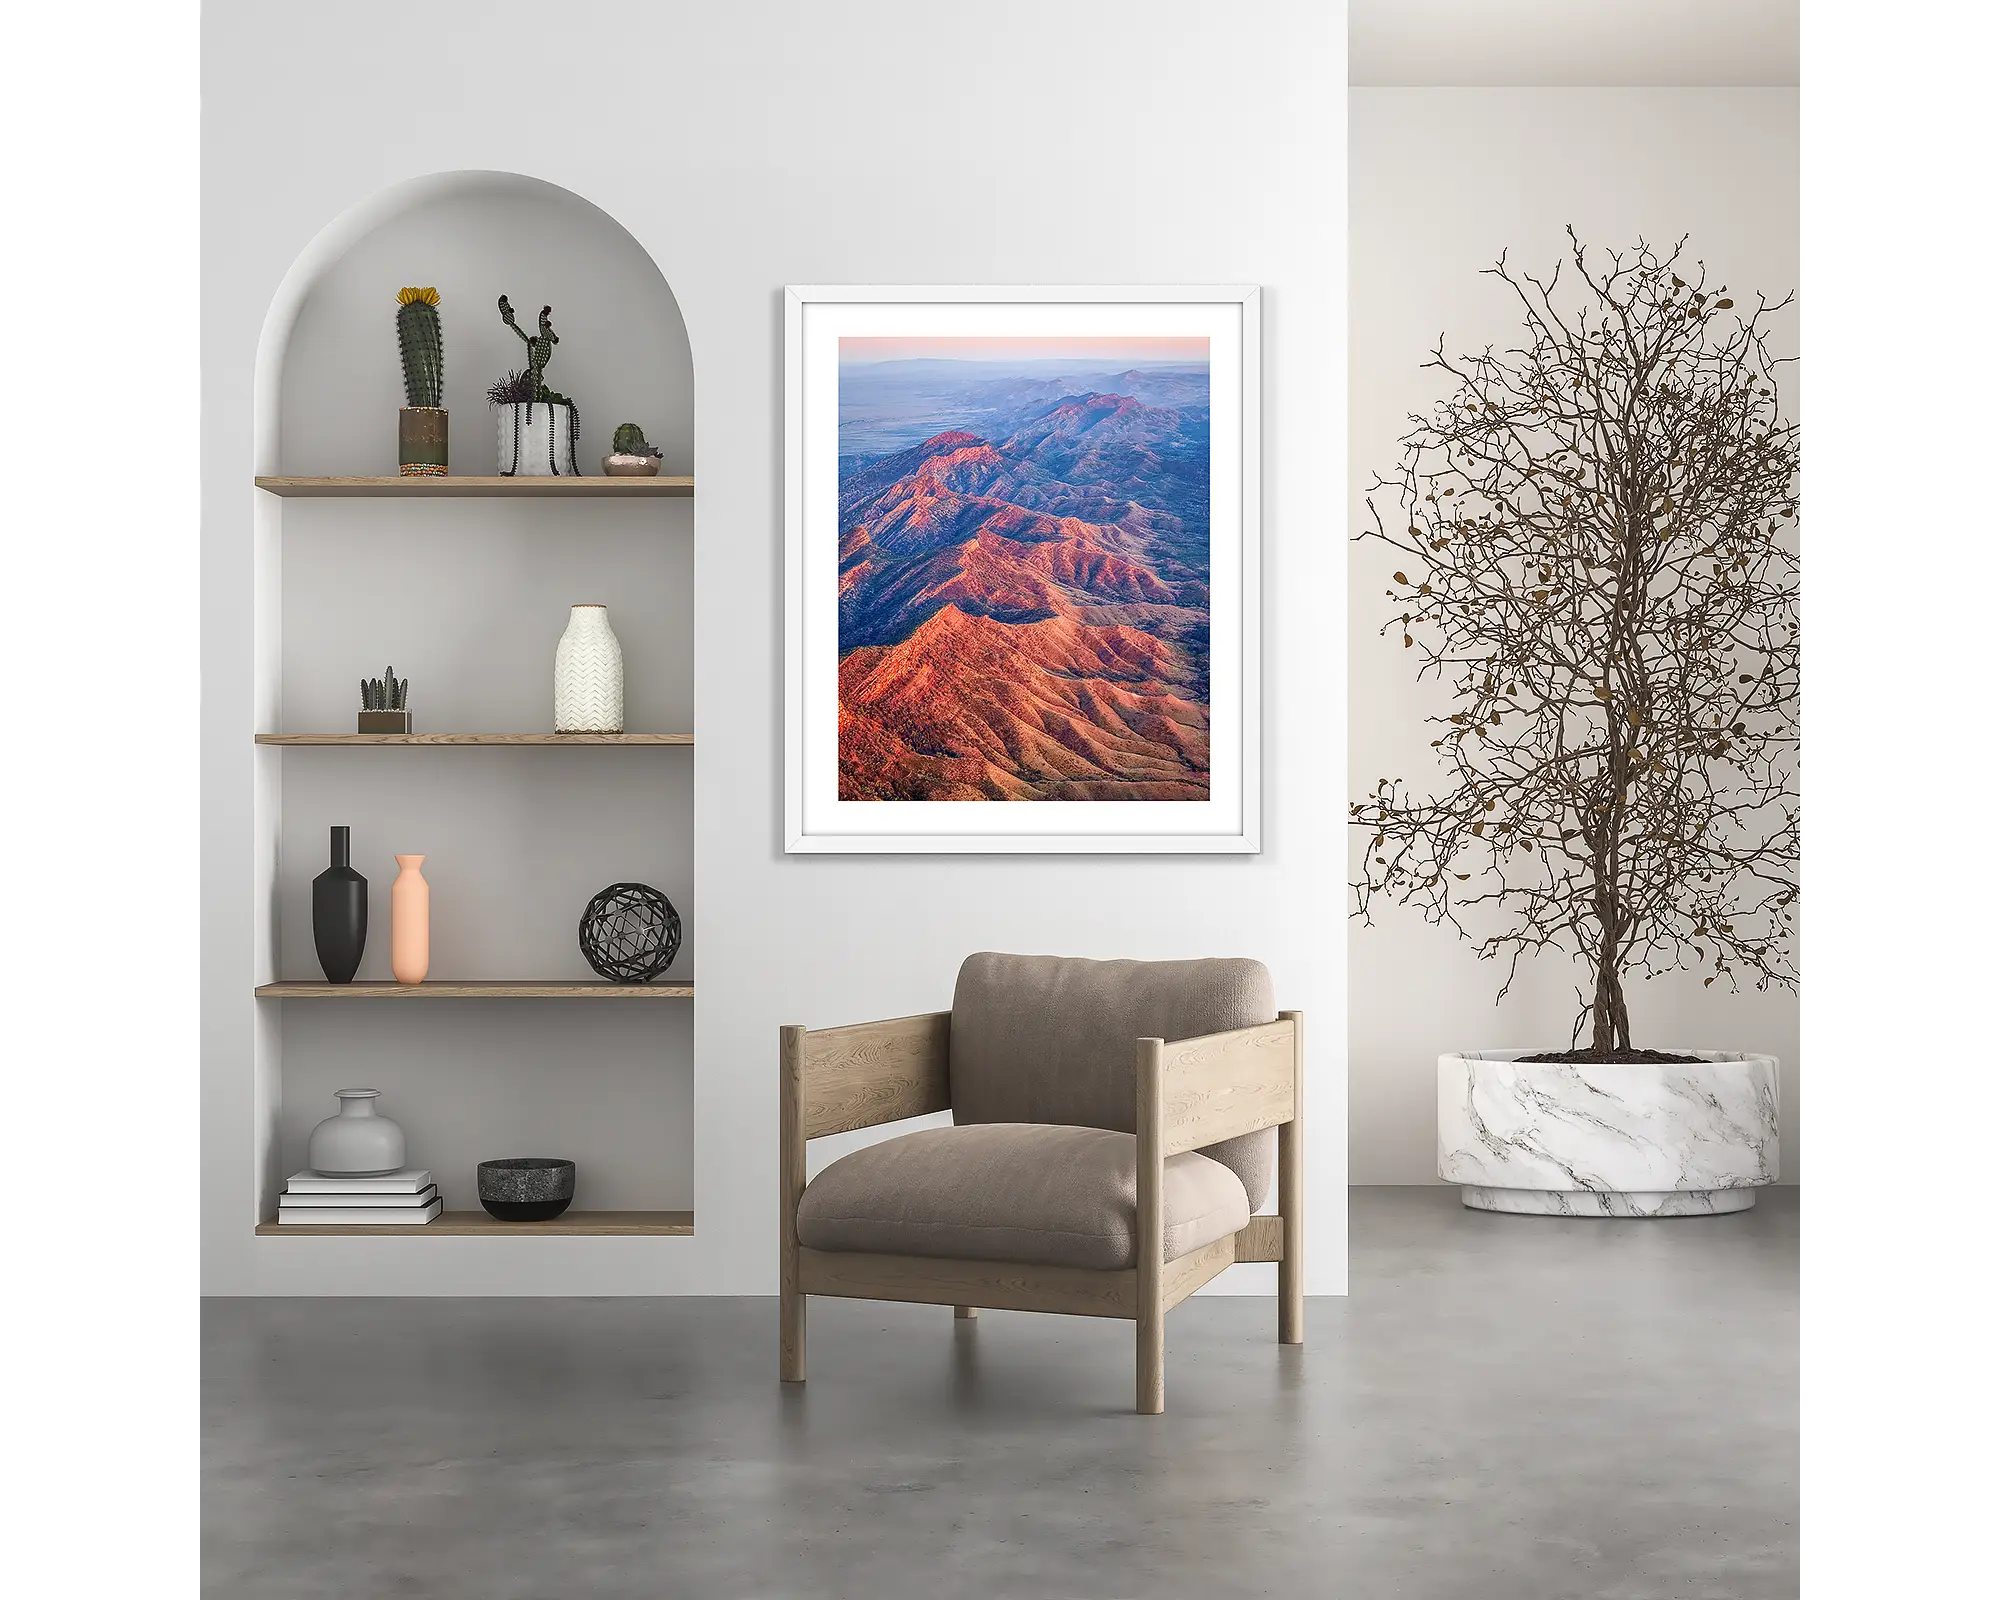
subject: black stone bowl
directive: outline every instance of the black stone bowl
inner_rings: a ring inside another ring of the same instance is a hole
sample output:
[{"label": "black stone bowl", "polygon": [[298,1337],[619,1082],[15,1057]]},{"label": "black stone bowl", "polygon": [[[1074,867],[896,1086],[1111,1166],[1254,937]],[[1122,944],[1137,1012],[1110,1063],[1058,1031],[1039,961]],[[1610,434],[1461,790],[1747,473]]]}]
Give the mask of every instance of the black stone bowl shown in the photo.
[{"label": "black stone bowl", "polygon": [[478,1195],[483,1208],[497,1220],[516,1222],[547,1221],[563,1215],[574,1199],[576,1169],[574,1161],[552,1158],[508,1158],[479,1162],[477,1172]]}]

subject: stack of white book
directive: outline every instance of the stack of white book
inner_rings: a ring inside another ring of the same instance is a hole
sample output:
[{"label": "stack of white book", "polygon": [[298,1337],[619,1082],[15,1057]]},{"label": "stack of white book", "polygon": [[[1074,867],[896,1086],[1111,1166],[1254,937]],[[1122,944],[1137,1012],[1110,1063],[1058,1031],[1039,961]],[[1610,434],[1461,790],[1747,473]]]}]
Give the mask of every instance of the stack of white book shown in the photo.
[{"label": "stack of white book", "polygon": [[379,1177],[327,1177],[305,1170],[291,1176],[280,1199],[279,1223],[295,1225],[418,1225],[430,1222],[442,1209],[437,1188],[428,1169],[409,1169]]}]

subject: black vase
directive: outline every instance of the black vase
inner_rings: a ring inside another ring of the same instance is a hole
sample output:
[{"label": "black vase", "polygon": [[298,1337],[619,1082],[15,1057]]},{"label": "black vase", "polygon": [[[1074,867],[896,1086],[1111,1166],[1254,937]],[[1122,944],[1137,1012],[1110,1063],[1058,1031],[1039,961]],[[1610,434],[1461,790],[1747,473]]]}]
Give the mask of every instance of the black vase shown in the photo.
[{"label": "black vase", "polygon": [[350,983],[361,962],[367,930],[367,879],[349,865],[349,827],[331,827],[331,865],[313,881],[312,924],[317,956],[329,983]]}]

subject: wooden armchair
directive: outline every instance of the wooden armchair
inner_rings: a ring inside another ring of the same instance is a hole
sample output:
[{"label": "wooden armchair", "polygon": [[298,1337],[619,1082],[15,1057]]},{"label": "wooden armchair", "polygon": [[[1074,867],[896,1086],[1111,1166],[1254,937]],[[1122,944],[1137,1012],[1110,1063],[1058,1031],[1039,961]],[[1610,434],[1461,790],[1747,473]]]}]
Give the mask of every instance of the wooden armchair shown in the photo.
[{"label": "wooden armchair", "polygon": [[[1303,1343],[1302,1013],[1272,1011],[1268,976],[1257,962],[1105,962],[985,954],[967,959],[952,1011],[825,1029],[781,1028],[781,1379],[803,1382],[807,1294],[953,1305],[962,1319],[981,1307],[1124,1318],[1136,1322],[1137,1411],[1164,1410],[1164,1317],[1170,1309],[1236,1261],[1278,1262],[1278,1341]],[[907,1133],[842,1158],[806,1184],[808,1140],[950,1109],[955,1126]],[[1277,1215],[1251,1215],[1269,1190],[1271,1129],[1276,1129]],[[1192,1017],[1238,1024],[1174,1038]]]}]

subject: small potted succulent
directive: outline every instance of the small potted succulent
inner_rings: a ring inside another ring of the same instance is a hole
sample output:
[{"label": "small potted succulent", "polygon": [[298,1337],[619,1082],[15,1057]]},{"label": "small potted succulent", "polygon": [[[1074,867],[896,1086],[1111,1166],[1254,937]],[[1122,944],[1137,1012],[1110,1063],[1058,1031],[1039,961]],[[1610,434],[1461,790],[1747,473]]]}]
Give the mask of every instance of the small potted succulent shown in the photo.
[{"label": "small potted succulent", "polygon": [[398,294],[397,330],[406,401],[399,413],[398,442],[400,475],[448,475],[448,413],[443,403],[443,360],[438,291],[433,287],[403,287]]},{"label": "small potted succulent", "polygon": [[551,329],[551,306],[541,308],[535,336],[520,328],[506,294],[497,301],[503,323],[525,343],[529,365],[488,388],[488,399],[501,410],[498,420],[499,473],[503,476],[577,476],[576,443],[581,429],[575,403],[546,386],[544,374],[559,338]]},{"label": "small potted succulent", "polygon": [[639,425],[627,422],[619,425],[615,431],[611,453],[602,458],[603,473],[612,476],[656,476],[660,469],[661,453],[658,447],[648,443]]},{"label": "small potted succulent", "polygon": [[361,706],[357,721],[357,733],[409,733],[413,731],[408,701],[408,678],[396,678],[391,665],[381,677],[361,680]]}]

